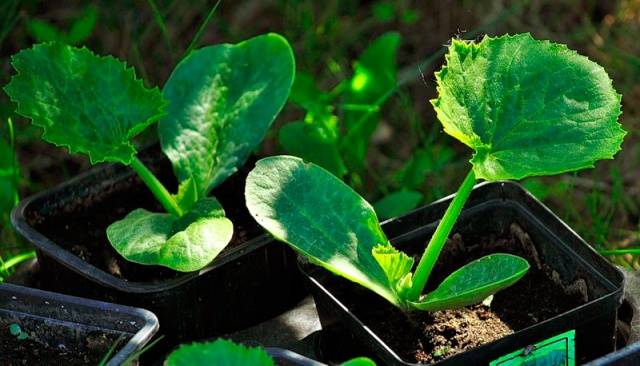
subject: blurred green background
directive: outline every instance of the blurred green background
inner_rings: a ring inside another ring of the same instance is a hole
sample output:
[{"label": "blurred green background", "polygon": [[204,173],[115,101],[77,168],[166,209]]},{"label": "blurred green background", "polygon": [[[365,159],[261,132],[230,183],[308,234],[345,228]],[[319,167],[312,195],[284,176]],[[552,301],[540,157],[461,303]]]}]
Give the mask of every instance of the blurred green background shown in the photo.
[{"label": "blurred green background", "polygon": [[[295,49],[298,75],[289,101],[261,148],[260,154],[290,153],[318,162],[351,185],[373,203],[381,217],[391,217],[454,192],[467,172],[470,150],[444,133],[428,100],[435,97],[434,72],[442,65],[445,48],[452,38],[477,39],[487,34],[530,32],[537,38],[563,43],[601,64],[612,78],[617,91],[623,95],[622,125],[629,133],[616,160],[599,162],[595,169],[552,177],[528,179],[522,183],[588,241],[617,264],[640,269],[640,257],[633,248],[640,247],[639,209],[640,197],[640,152],[637,145],[640,90],[640,1],[552,0],[507,1],[502,0],[396,1],[327,0],[323,1],[246,0],[206,1],[149,0],[125,1],[25,1],[5,0],[0,3],[0,84],[5,85],[12,74],[11,55],[38,42],[55,40],[75,45],[85,45],[99,54],[111,54],[132,65],[149,86],[163,86],[173,68],[189,47],[239,41],[264,32],[277,32],[285,36]],[[39,141],[39,131],[13,113],[14,106],[0,92],[0,259],[0,281],[17,262],[34,254],[11,229],[7,214],[18,199],[55,185],[90,167],[86,159]]]}]

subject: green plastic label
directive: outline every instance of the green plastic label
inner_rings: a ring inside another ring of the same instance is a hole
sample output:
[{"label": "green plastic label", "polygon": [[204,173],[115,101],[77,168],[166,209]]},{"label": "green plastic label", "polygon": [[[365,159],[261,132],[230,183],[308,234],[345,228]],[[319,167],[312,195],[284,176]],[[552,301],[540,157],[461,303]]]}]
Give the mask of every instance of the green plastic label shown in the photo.
[{"label": "green plastic label", "polygon": [[489,366],[575,366],[575,330],[572,330],[558,335],[503,356],[491,362]]}]

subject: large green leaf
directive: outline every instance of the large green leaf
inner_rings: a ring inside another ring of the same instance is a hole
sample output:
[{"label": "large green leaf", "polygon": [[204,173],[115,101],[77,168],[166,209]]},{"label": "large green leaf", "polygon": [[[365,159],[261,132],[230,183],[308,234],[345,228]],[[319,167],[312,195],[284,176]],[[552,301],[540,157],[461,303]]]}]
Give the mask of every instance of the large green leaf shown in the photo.
[{"label": "large green leaf", "polygon": [[253,348],[243,346],[224,339],[219,339],[210,342],[182,345],[170,354],[163,365],[170,366],[207,366],[211,365],[222,366],[273,366],[275,361],[262,349],[257,347]]},{"label": "large green leaf", "polygon": [[245,196],[248,209],[257,222],[278,239],[287,243],[315,262],[331,271],[372,290],[396,305],[401,305],[385,273],[372,254],[372,250],[379,244],[387,245],[388,241],[379,224],[372,206],[340,180],[319,166],[305,162],[300,158],[288,156],[277,156],[261,159],[247,177]]},{"label": "large green leaf", "polygon": [[44,43],[22,51],[12,57],[12,65],[18,73],[4,89],[18,106],[16,111],[23,116],[31,118],[34,124],[44,129],[43,139],[59,146],[66,146],[70,151],[88,154],[92,163],[107,161],[129,164],[137,152],[130,140],[164,114],[165,102],[158,89],[146,89],[141,80],[136,79],[134,70],[111,56],[100,57],[85,48],[76,48],[58,43]]},{"label": "large green leaf", "polygon": [[183,272],[194,271],[200,269],[212,261],[228,244],[233,234],[233,226],[230,220],[225,217],[222,207],[215,198],[205,198],[198,201],[188,213],[181,217],[177,217],[166,213],[153,213],[143,209],[137,209],[128,214],[125,218],[110,225],[107,229],[107,237],[116,251],[130,261],[142,264],[152,265],[161,265]]},{"label": "large green leaf", "polygon": [[529,268],[528,262],[524,259],[514,255],[498,253],[489,255],[471,262],[452,273],[433,291],[429,293],[418,302],[412,303],[413,307],[417,309],[431,311],[462,307],[480,302],[489,296],[513,284],[526,274]]},{"label": "large green leaf", "polygon": [[613,88],[612,82],[602,67],[562,45],[533,39],[528,33],[513,36],[487,37],[478,43],[453,39],[446,58],[446,65],[436,75],[439,97],[431,101],[446,132],[475,150],[472,162],[476,177],[489,180],[520,179],[527,176],[556,174],[594,166],[595,160],[612,158],[619,149],[625,132],[617,122],[620,112],[620,97]]},{"label": "large green leaf", "polygon": [[286,39],[276,34],[266,34],[235,44],[223,44],[201,48],[191,53],[179,63],[164,87],[164,94],[171,102],[167,116],[159,122],[159,132],[163,149],[173,164],[175,173],[181,181],[192,178],[200,198],[237,170],[262,140],[271,124],[287,100],[293,80],[295,69],[293,53]]}]

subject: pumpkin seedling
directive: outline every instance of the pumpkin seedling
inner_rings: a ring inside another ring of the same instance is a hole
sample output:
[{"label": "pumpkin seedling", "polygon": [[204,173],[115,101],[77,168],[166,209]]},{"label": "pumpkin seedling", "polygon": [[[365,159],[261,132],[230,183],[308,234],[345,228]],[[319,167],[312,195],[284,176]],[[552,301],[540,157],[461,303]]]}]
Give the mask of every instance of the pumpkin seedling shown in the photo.
[{"label": "pumpkin seedling", "polygon": [[491,254],[466,264],[445,278],[436,289],[426,294],[422,292],[444,245],[477,179],[493,181],[554,174],[592,167],[597,160],[611,158],[619,150],[625,132],[617,122],[621,98],[614,89],[611,81],[602,67],[562,45],[533,39],[528,33],[514,36],[486,37],[478,43],[454,40],[449,48],[445,66],[436,74],[438,98],[431,101],[446,132],[476,151],[471,160],[472,167],[438,225],[415,269],[414,259],[393,247],[383,232],[372,206],[345,184],[324,169],[295,157],[281,156],[261,159],[248,177],[245,192],[247,205],[254,218],[276,238],[287,243],[315,263],[375,292],[400,308],[433,311],[478,303],[492,294],[513,284],[529,270],[526,259],[507,254]]},{"label": "pumpkin seedling", "polygon": [[[124,164],[134,169],[167,212],[161,213],[138,209],[108,227],[107,236],[116,251],[132,262],[165,266],[178,271],[193,271],[204,267],[218,255],[232,238],[233,226],[218,201],[209,195],[211,190],[236,171],[260,142],[288,98],[295,70],[293,54],[288,42],[278,34],[266,34],[235,44],[223,44],[205,47],[192,52],[177,65],[161,93],[157,88],[147,89],[141,80],[136,78],[134,70],[111,56],[101,57],[84,48],[77,48],[58,43],[42,43],[12,56],[12,64],[17,73],[4,89],[17,105],[17,113],[32,119],[33,124],[44,129],[42,138],[49,142],[89,156],[91,163],[112,162]],[[159,121],[158,132],[163,151],[171,161],[179,183],[178,193],[172,194],[138,158],[133,138],[152,124]]]}]

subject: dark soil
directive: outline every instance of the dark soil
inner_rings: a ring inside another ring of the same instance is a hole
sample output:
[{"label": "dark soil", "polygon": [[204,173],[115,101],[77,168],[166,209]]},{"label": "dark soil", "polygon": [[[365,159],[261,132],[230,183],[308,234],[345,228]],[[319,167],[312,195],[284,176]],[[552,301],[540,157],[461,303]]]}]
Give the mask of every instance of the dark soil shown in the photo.
[{"label": "dark soil", "polygon": [[72,366],[79,365],[97,365],[117,339],[112,335],[107,335],[101,332],[92,332],[86,335],[83,344],[75,344],[68,342],[61,341],[54,344],[41,343],[35,340],[29,339],[20,340],[3,329],[0,333],[0,364],[4,366],[41,365],[43,364]]},{"label": "dark soil", "polygon": [[[137,208],[144,208],[153,212],[165,212],[136,174],[128,178],[118,181],[101,191],[76,198],[59,208],[45,208],[51,212],[29,212],[27,219],[35,229],[59,245],[101,270],[128,281],[143,282],[155,282],[177,277],[181,273],[159,266],[148,266],[132,263],[120,256],[111,246],[106,236],[106,228],[112,223],[125,217],[128,213]],[[244,199],[244,188],[246,176],[253,166],[255,161],[249,161],[243,168],[215,189],[212,193],[221,203],[228,217],[234,223],[234,235],[228,247],[232,247],[259,235],[261,231],[246,209]],[[177,190],[177,183],[168,160],[157,149],[151,154],[156,160],[144,161],[172,193]],[[83,195],[82,188],[78,194]]]},{"label": "dark soil", "polygon": [[536,250],[529,237],[517,224],[513,224],[507,232],[502,234],[470,239],[465,243],[460,235],[454,235],[445,248],[427,286],[427,291],[434,288],[449,274],[464,264],[492,252],[510,253],[525,257],[531,265],[530,271],[516,284],[494,295],[489,306],[480,304],[459,309],[433,312],[417,312],[406,314],[362,288],[346,282],[333,275],[325,283],[349,309],[402,358],[409,363],[419,362],[432,363],[490,342],[576,307],[586,301],[585,294],[577,284],[563,285],[553,280],[554,274],[541,264]]}]

